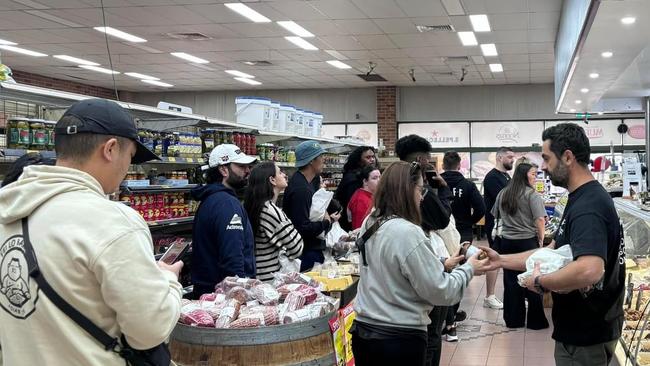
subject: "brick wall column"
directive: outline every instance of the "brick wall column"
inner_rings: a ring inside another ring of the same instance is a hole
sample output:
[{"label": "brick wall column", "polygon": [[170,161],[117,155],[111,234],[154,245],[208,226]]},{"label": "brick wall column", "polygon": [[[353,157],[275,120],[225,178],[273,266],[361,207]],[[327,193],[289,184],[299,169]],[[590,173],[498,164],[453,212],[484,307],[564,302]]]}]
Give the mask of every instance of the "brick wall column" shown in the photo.
[{"label": "brick wall column", "polygon": [[382,139],[387,152],[394,151],[394,148],[397,137],[396,108],[396,92],[397,90],[395,86],[380,86],[376,88],[376,100],[378,131],[378,138]]},{"label": "brick wall column", "polygon": [[96,86],[84,84],[72,81],[53,78],[13,69],[12,72],[14,80],[18,83],[41,87],[74,93],[108,99],[115,99],[114,90]]}]

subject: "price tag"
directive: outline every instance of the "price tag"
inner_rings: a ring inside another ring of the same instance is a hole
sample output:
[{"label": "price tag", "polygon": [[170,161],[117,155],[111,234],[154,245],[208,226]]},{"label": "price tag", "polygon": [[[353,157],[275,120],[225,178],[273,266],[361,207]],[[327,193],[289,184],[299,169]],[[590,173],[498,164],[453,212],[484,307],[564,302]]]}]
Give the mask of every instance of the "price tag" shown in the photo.
[{"label": "price tag", "polygon": [[176,158],[174,157],[169,157],[166,159],[170,162],[176,162]]}]

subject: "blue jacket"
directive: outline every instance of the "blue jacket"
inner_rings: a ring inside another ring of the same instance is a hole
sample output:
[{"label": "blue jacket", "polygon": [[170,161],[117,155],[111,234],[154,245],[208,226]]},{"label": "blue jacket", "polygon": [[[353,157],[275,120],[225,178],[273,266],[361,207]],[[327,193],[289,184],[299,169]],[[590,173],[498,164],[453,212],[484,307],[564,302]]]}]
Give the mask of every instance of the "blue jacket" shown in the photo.
[{"label": "blue jacket", "polygon": [[217,183],[201,186],[193,189],[191,193],[194,199],[200,201],[193,225],[193,234],[191,271],[192,281],[196,292],[204,293],[213,291],[215,285],[222,281],[225,277],[236,275],[243,277],[254,278],[256,273],[253,232],[246,212],[232,189],[226,187],[222,184]]}]

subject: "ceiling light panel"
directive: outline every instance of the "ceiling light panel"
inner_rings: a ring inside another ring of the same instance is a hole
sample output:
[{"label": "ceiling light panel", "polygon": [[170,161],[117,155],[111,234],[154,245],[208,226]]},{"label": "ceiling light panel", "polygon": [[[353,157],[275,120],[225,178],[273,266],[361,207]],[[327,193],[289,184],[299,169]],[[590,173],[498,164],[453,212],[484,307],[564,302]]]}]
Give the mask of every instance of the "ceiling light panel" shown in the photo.
[{"label": "ceiling light panel", "polygon": [[307,50],[318,50],[318,48],[307,41],[300,37],[288,36],[289,37],[284,37],[284,38],[300,48]]},{"label": "ceiling light panel", "polygon": [[491,29],[487,15],[482,14],[478,15],[469,15],[470,21],[475,32],[489,32],[492,30]]},{"label": "ceiling light panel", "polygon": [[478,44],[477,40],[474,34],[474,32],[468,31],[464,32],[459,32],[457,33],[463,46],[474,46]]},{"label": "ceiling light panel", "polygon": [[126,72],[125,75],[142,80],[160,80],[159,78],[151,76],[144,74],[133,72]]},{"label": "ceiling light panel", "polygon": [[601,55],[604,58],[611,58],[613,56],[613,52],[609,51],[604,51],[606,52],[602,52]]},{"label": "ceiling light panel", "polygon": [[240,77],[235,77],[234,79],[241,82],[251,85],[261,85],[262,83],[253,79]]},{"label": "ceiling light panel", "polygon": [[169,87],[173,87],[174,85],[156,80],[153,80],[143,79],[142,82],[153,85],[169,88]]},{"label": "ceiling light panel", "polygon": [[340,61],[336,60],[328,60],[330,61],[325,61],[330,65],[340,69],[351,69],[351,66],[344,63]]},{"label": "ceiling light panel", "polygon": [[2,39],[0,39],[0,45],[7,45],[12,46],[17,45],[17,43]]},{"label": "ceiling light panel", "polygon": [[72,63],[73,63],[77,65],[84,65],[99,66],[100,64],[98,63],[71,56],[65,55],[55,55],[52,57]]},{"label": "ceiling light panel", "polygon": [[209,63],[209,61],[183,52],[174,52],[170,54],[172,55],[190,62],[201,64]]},{"label": "ceiling light panel", "polygon": [[292,21],[279,21],[276,23],[297,36],[307,38],[314,37],[314,34],[313,34],[298,24]]},{"label": "ceiling light panel", "polygon": [[88,65],[79,65],[80,68],[86,69],[102,73],[107,74],[120,74],[120,72],[113,70],[108,69],[96,66]]},{"label": "ceiling light panel", "polygon": [[125,32],[119,30],[111,27],[94,27],[95,30],[105,33],[114,37],[119,38],[125,40],[129,42],[140,43],[147,42],[147,40]]},{"label": "ceiling light panel", "polygon": [[590,73],[589,76],[590,78],[595,79],[599,77],[599,74],[597,73]]},{"label": "ceiling light panel", "polygon": [[36,57],[45,57],[48,55],[42,53],[22,48],[9,45],[0,45],[0,49],[3,49],[9,51],[26,55]]},{"label": "ceiling light panel", "polygon": [[487,57],[496,56],[498,55],[497,50],[495,44],[481,44],[481,48],[483,55]]},{"label": "ceiling light panel", "polygon": [[503,68],[502,64],[489,64],[489,69],[490,67],[491,72],[503,72]]},{"label": "ceiling light panel", "polygon": [[583,88],[579,90],[583,93],[588,93],[589,91],[589,89],[587,88]]},{"label": "ceiling light panel", "polygon": [[636,22],[636,18],[634,17],[625,17],[621,19],[621,23],[628,25],[633,24]]},{"label": "ceiling light panel", "polygon": [[230,9],[245,17],[254,22],[259,23],[267,23],[271,22],[271,20],[244,4],[240,3],[225,3],[224,5]]},{"label": "ceiling light panel", "polygon": [[237,77],[248,78],[255,78],[255,76],[236,70],[225,70],[225,72],[229,74]]}]

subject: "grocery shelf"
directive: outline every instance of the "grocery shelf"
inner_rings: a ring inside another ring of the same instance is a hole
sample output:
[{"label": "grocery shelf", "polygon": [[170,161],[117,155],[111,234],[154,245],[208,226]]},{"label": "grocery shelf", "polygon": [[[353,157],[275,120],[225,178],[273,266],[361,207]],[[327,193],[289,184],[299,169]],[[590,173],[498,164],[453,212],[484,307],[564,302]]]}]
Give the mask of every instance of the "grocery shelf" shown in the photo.
[{"label": "grocery shelf", "polygon": [[161,157],[160,156],[161,160],[152,160],[143,164],[178,164],[199,165],[205,162],[203,158],[193,158],[171,157]]},{"label": "grocery shelf", "polygon": [[189,184],[182,186],[156,185],[143,186],[141,187],[131,187],[123,186],[123,193],[129,194],[130,193],[155,193],[178,192],[184,192],[189,191],[197,186],[197,184]]},{"label": "grocery shelf", "polygon": [[173,226],[180,225],[192,224],[195,216],[190,216],[188,217],[178,218],[163,220],[153,221],[147,222],[151,230],[157,229],[161,229]]}]

